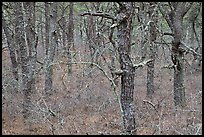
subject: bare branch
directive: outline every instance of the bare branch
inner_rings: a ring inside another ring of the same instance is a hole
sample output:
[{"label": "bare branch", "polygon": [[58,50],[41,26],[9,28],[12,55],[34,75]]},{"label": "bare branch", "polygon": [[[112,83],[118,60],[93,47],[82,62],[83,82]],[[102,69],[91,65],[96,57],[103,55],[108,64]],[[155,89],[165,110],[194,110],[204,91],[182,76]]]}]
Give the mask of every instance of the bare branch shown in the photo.
[{"label": "bare branch", "polygon": [[119,76],[123,74],[123,71],[121,70],[117,70],[113,72],[114,74],[119,75]]},{"label": "bare branch", "polygon": [[[113,39],[114,27],[109,27],[111,28],[111,29],[109,37],[109,39],[112,44],[114,48],[115,50],[116,48],[116,43]],[[113,26],[115,24],[111,25]]]},{"label": "bare branch", "polygon": [[[98,69],[102,71],[102,72],[106,77],[112,84],[115,88],[116,86],[116,85],[113,79],[109,77],[107,73],[102,67],[97,64],[93,62],[74,62],[66,63],[68,62],[64,63],[66,62],[61,62],[59,63],[68,64],[87,64],[96,66]],[[52,63],[52,65],[53,65],[53,64]]]},{"label": "bare branch", "polygon": [[43,65],[45,64],[40,61],[38,59],[36,62],[42,65]]},{"label": "bare branch", "polygon": [[196,135],[198,135],[199,132],[202,127],[202,124],[197,124],[198,126],[198,128],[195,134]]},{"label": "bare branch", "polygon": [[108,13],[96,12],[84,12],[86,13],[81,13],[80,16],[90,15],[93,16],[98,16],[103,17],[108,19],[115,20],[114,17],[113,17],[109,14]]},{"label": "bare branch", "polygon": [[169,69],[173,69],[174,67],[174,65],[173,64],[169,64],[167,65],[161,66],[161,69],[168,68]]},{"label": "bare branch", "polygon": [[172,23],[169,17],[169,14],[165,12],[164,8],[161,6],[164,6],[159,4],[158,6],[159,10],[164,18],[167,22],[170,28],[171,28],[172,24]]},{"label": "bare branch", "polygon": [[193,2],[189,2],[191,3],[187,6],[185,6],[185,10],[184,11],[183,16],[189,11],[193,4]]},{"label": "bare branch", "polygon": [[173,33],[165,32],[164,31],[163,35],[168,35],[173,37],[175,35]]},{"label": "bare branch", "polygon": [[125,5],[121,2],[117,2],[121,8],[125,8]]},{"label": "bare branch", "polygon": [[151,102],[147,100],[143,100],[144,103],[147,103],[150,104],[155,110],[156,106],[156,105]]},{"label": "bare branch", "polygon": [[183,42],[181,42],[181,46],[183,46],[180,48],[186,48],[186,49],[194,54],[196,54],[198,56],[202,57],[202,54],[198,53],[193,49],[189,47]]},{"label": "bare branch", "polygon": [[142,67],[146,65],[148,63],[154,59],[147,59],[149,60],[144,60],[144,61],[138,64],[135,64],[134,67],[136,69],[140,67]]}]

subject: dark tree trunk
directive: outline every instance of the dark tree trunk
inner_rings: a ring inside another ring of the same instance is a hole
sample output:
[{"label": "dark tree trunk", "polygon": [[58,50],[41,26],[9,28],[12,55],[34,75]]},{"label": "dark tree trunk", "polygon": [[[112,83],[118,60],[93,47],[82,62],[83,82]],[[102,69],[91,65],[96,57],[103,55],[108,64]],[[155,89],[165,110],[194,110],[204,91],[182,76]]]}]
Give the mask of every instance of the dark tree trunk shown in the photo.
[{"label": "dark tree trunk", "polygon": [[162,6],[159,6],[161,12],[163,16],[166,20],[168,24],[171,29],[173,34],[172,49],[172,54],[171,54],[173,65],[174,63],[174,100],[175,106],[177,106],[184,107],[186,104],[185,92],[184,81],[184,52],[182,48],[183,32],[183,27],[182,22],[183,24],[183,19],[184,15],[188,12],[192,5],[192,3],[182,2],[170,2],[169,5],[171,7],[171,11],[167,13],[168,12],[164,10]]},{"label": "dark tree trunk", "polygon": [[184,79],[184,75],[183,60],[184,56],[183,52],[178,49],[174,48],[176,46],[175,44],[172,48],[172,60],[174,64],[174,98],[175,106],[183,106],[181,107],[185,106],[186,102],[185,98],[185,94]]},{"label": "dark tree trunk", "polygon": [[131,43],[132,22],[133,12],[133,4],[130,2],[125,2],[120,5],[120,9],[116,18],[119,26],[117,27],[118,33],[117,32],[118,42],[118,49],[120,62],[120,66],[123,73],[121,77],[121,92],[120,101],[122,108],[122,112],[124,128],[124,132],[130,134],[134,129],[135,131],[135,125],[134,108],[133,101],[134,81],[134,69],[133,64],[130,57]]},{"label": "dark tree trunk", "polygon": [[[185,101],[185,96],[184,79],[184,68],[183,63],[184,57],[184,53],[181,48],[180,48],[183,37],[182,22],[183,18],[181,14],[181,11],[178,10],[180,9],[177,9],[177,11],[176,13],[172,15],[172,25],[174,37],[172,44],[172,61],[174,65],[174,98],[175,106],[185,106],[186,102]],[[181,3],[179,4],[178,4],[177,8],[181,8],[180,10],[182,10]]]}]

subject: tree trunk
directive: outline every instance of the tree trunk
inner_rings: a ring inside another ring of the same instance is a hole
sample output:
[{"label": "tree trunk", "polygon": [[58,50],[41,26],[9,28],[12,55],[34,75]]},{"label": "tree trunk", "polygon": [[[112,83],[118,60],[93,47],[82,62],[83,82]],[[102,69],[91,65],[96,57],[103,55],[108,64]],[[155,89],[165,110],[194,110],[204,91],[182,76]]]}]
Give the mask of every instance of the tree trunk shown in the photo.
[{"label": "tree trunk", "polygon": [[27,85],[30,90],[29,91],[34,93],[35,89],[35,74],[37,58],[37,44],[38,40],[35,33],[35,3],[33,2],[25,2],[24,5],[26,17],[27,26],[26,27],[26,32],[29,51],[29,68],[28,85]]},{"label": "tree trunk", "polygon": [[29,111],[31,104],[31,99],[30,92],[31,89],[28,88],[28,78],[29,72],[27,48],[26,45],[24,31],[25,33],[24,27],[22,5],[22,3],[18,2],[16,2],[15,5],[15,13],[16,19],[15,23],[16,25],[15,29],[16,35],[16,41],[19,47],[19,52],[21,61],[22,77],[22,90],[24,94],[25,99],[24,97],[23,112],[23,116],[26,122],[30,115],[30,111]]},{"label": "tree trunk", "polygon": [[154,87],[154,67],[156,55],[156,48],[154,42],[156,39],[157,35],[156,31],[157,19],[157,13],[154,13],[154,9],[155,7],[154,3],[150,3],[149,11],[149,15],[150,19],[152,22],[150,22],[150,47],[149,45],[150,50],[149,57],[153,60],[147,64],[147,96],[151,98],[152,98],[152,96],[155,90]]},{"label": "tree trunk", "polygon": [[18,81],[18,64],[16,56],[16,52],[15,51],[13,38],[11,34],[8,30],[9,30],[8,25],[6,23],[6,19],[5,21],[4,17],[2,17],[2,24],[4,31],[5,35],[6,35],[8,47],[10,55],[10,57],[12,65],[12,70],[14,78]]},{"label": "tree trunk", "polygon": [[70,8],[69,17],[68,32],[68,38],[67,36],[68,40],[68,45],[66,46],[68,46],[66,50],[67,52],[67,58],[68,70],[68,74],[71,74],[72,72],[72,63],[71,65],[72,60],[71,51],[71,47],[73,50],[74,46],[74,30],[73,15],[73,2],[70,2]]},{"label": "tree trunk", "polygon": [[[44,20],[43,16],[44,18],[43,13],[40,13],[39,17],[40,16],[39,18],[41,22],[40,23],[40,28],[39,26],[40,32],[39,30],[40,36],[39,36],[41,39],[41,44],[43,48],[45,48],[45,44],[44,37],[45,39],[44,34],[45,36],[44,28],[45,24],[44,26]],[[43,4],[38,4],[41,6],[44,4],[42,3]]]},{"label": "tree trunk", "polygon": [[50,20],[49,25],[49,44],[47,48],[48,48],[47,51],[46,65],[45,76],[45,92],[48,96],[49,95],[53,94],[53,82],[52,78],[53,72],[53,67],[52,63],[54,59],[55,51],[56,46],[57,48],[57,34],[56,30],[57,18],[57,4],[56,2],[52,2],[51,4],[50,2],[50,15],[48,14],[50,19],[48,20]]},{"label": "tree trunk", "polygon": [[121,77],[121,92],[120,101],[122,109],[123,122],[124,126],[124,132],[130,135],[132,131],[135,130],[135,125],[134,108],[133,101],[134,81],[134,69],[133,64],[130,57],[131,43],[132,20],[133,14],[133,4],[130,2],[125,2],[121,4],[124,6],[120,5],[120,9],[116,17],[117,19],[118,25],[117,30],[118,30],[117,34],[118,40],[118,49],[120,62],[120,66],[123,73]]},{"label": "tree trunk", "polygon": [[184,107],[186,103],[185,96],[184,77],[184,63],[183,59],[184,57],[184,53],[177,48],[174,48],[178,46],[177,45],[173,45],[172,48],[172,60],[174,64],[174,100],[175,106],[179,106]]},{"label": "tree trunk", "polygon": [[[66,39],[69,39],[67,38],[68,36],[66,38],[66,33],[67,33],[66,29],[63,29],[62,32],[62,36],[63,50],[63,55],[67,56],[66,55],[67,50],[66,52],[67,47],[67,43]],[[64,8],[66,7],[65,2],[61,3],[63,4],[62,7],[63,5],[62,17],[63,15],[62,20],[62,28],[66,28],[66,21],[67,21],[65,17],[65,9]]]},{"label": "tree trunk", "polygon": [[[49,33],[50,29],[49,31],[50,27],[50,23],[49,25],[50,20],[49,13],[50,15],[50,10],[48,2],[45,2],[45,35],[46,33],[45,38],[45,51],[46,57],[48,56],[48,52],[49,42],[49,34],[50,32]],[[47,59],[47,58],[45,58],[45,62]]]},{"label": "tree trunk", "polygon": [[146,4],[146,2],[141,2],[140,5],[140,9],[138,15],[138,19],[140,20],[138,20],[141,27],[140,26],[141,32],[141,41],[140,45],[141,49],[141,61],[142,61],[146,58],[147,54],[147,44],[148,40],[147,35],[147,30],[145,30],[147,23],[148,19],[147,21],[147,9],[148,11]]},{"label": "tree trunk", "polygon": [[183,19],[184,15],[188,12],[192,5],[192,3],[187,5],[187,2],[171,2],[170,1],[169,6],[172,7],[171,11],[167,13],[163,8],[162,6],[159,6],[161,12],[163,16],[166,20],[173,34],[172,49],[171,58],[172,56],[172,61],[174,65],[174,100],[175,106],[177,106],[184,107],[186,104],[185,94],[184,81],[184,51],[181,44],[183,39]]},{"label": "tree trunk", "polygon": [[172,13],[171,23],[172,22],[173,38],[174,38],[172,44],[172,61],[174,65],[174,100],[175,106],[177,106],[184,107],[186,104],[185,94],[184,81],[184,53],[180,47],[181,47],[181,43],[183,38],[183,31],[182,24],[183,18],[182,11],[184,7],[182,4],[183,3],[178,2],[176,7],[177,13],[176,11],[173,15]]}]

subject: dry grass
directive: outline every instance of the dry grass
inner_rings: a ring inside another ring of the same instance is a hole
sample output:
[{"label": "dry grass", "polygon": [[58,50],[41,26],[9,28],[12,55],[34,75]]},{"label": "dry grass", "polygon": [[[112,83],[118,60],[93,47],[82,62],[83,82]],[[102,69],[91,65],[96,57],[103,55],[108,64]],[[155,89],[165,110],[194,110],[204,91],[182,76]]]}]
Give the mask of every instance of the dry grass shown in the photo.
[{"label": "dry grass", "polygon": [[[63,75],[66,74],[65,66],[56,64],[54,74],[54,84],[55,94],[46,101],[42,99],[42,94],[44,83],[43,73],[39,74],[37,78],[36,93],[33,97],[33,105],[32,131],[27,131],[22,116],[22,111],[23,93],[12,91],[12,87],[6,86],[3,92],[2,113],[2,121],[3,125],[2,132],[3,135],[15,134],[33,134],[40,135],[44,134],[49,135],[55,134],[59,135],[74,134],[109,134],[113,135],[122,134],[122,121],[119,106],[115,96],[112,91],[110,83],[98,69],[94,68],[92,72],[92,76],[88,75],[89,70],[87,66],[85,67],[78,65],[73,65],[73,75]],[[138,129],[136,134],[142,135],[151,134],[161,135],[178,134],[202,134],[202,71],[195,72],[191,74],[189,72],[185,77],[185,81],[187,102],[187,106],[183,109],[175,108],[173,101],[173,70],[159,69],[160,65],[156,65],[155,84],[155,93],[153,99],[149,100],[146,96],[146,67],[136,70],[135,83],[135,105],[137,125]],[[5,54],[3,57],[2,67],[3,75],[3,84],[8,83],[9,85],[11,75],[10,70],[5,69],[10,65],[9,57]],[[57,115],[53,116],[45,112],[50,109]],[[155,107],[155,108],[145,101],[143,100],[150,101]],[[118,87],[117,91],[119,94],[120,87]]]}]

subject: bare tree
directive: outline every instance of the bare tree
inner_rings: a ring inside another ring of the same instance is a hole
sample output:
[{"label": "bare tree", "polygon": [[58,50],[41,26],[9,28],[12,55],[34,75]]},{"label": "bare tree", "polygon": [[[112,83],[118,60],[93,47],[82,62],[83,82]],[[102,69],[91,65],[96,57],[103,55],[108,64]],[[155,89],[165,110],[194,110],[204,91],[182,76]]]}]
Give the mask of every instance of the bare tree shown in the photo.
[{"label": "bare tree", "polygon": [[[35,4],[34,2],[22,3],[17,2],[16,4],[15,2],[15,14],[16,18],[15,22],[16,26],[15,27],[16,37],[16,41],[19,47],[20,60],[22,73],[22,85],[24,96],[23,115],[26,121],[28,120],[31,114],[32,102],[31,104],[32,93],[34,92],[35,84],[34,74],[35,70],[36,56],[37,55],[36,51],[37,41],[35,31]],[[24,23],[23,9],[23,5],[25,9],[25,21]],[[28,122],[29,129],[31,127],[30,122]],[[26,43],[26,39],[27,37],[27,41]],[[23,26],[25,25],[26,27]]]},{"label": "bare tree", "polygon": [[[120,101],[123,120],[124,129],[124,133],[127,134],[132,134],[132,133],[135,129],[136,123],[135,125],[134,109],[133,100],[134,80],[134,76],[135,68],[131,60],[130,54],[131,52],[131,38],[132,28],[133,8],[133,3],[129,2],[123,2],[125,3],[118,2],[119,6],[119,9],[118,9],[116,18],[112,17],[111,15],[107,13],[99,12],[93,13],[95,12],[90,12],[82,13],[81,16],[89,15],[94,16],[98,16],[113,20],[113,24],[114,23],[111,27],[112,29],[116,27],[117,27],[117,47],[119,55],[119,59],[120,67],[121,71],[119,75],[121,75],[121,88]],[[112,41],[112,44],[115,45],[114,41]],[[111,41],[111,36],[110,39]]]},{"label": "bare tree", "polygon": [[168,12],[164,9],[164,5],[162,5],[160,4],[159,8],[163,16],[166,20],[172,32],[173,37],[171,53],[172,61],[174,65],[174,98],[175,106],[185,106],[186,104],[185,94],[184,79],[184,51],[186,51],[182,48],[183,46],[183,18],[190,8],[192,4],[193,3],[183,2],[169,2],[168,5],[170,7],[170,11]]}]

